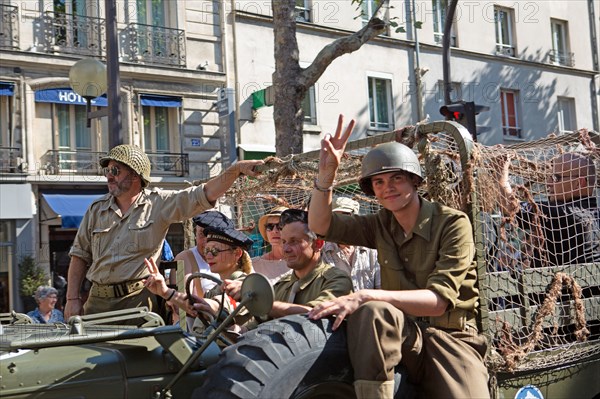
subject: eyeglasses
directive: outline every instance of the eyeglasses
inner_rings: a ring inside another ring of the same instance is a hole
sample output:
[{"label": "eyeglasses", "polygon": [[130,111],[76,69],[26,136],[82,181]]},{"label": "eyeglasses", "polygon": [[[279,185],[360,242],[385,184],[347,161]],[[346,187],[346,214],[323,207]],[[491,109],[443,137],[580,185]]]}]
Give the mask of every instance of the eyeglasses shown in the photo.
[{"label": "eyeglasses", "polygon": [[275,229],[276,227],[279,231],[280,229],[280,227],[278,223],[269,223],[265,224],[266,231],[271,231]]},{"label": "eyeglasses", "polygon": [[117,177],[118,176],[120,172],[120,168],[116,167],[118,166],[113,166],[111,167],[106,167],[102,168],[102,172],[105,177],[109,175],[109,174],[113,176],[113,177]]},{"label": "eyeglasses", "polygon": [[205,256],[209,256],[207,255],[210,254],[214,257],[218,256],[221,252],[224,252],[231,251],[235,248],[222,249],[222,250],[215,248],[205,248],[204,251],[203,250]]},{"label": "eyeglasses", "polygon": [[301,222],[308,225],[308,212],[300,209],[288,209],[283,211],[280,217],[280,221],[278,226],[280,230],[286,225],[290,223],[297,222]]}]

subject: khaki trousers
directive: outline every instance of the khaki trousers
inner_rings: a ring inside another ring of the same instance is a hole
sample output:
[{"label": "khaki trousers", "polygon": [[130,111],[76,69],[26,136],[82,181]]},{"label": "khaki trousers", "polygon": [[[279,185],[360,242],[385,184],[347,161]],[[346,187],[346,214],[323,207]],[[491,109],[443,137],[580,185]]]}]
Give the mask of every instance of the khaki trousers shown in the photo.
[{"label": "khaki trousers", "polygon": [[418,396],[425,398],[489,398],[488,375],[483,359],[487,348],[487,340],[473,329],[462,331],[446,331],[432,327],[422,326],[404,315],[402,311],[385,302],[368,302],[357,309],[348,319],[348,343],[350,359],[353,367],[355,380],[380,381],[389,381],[394,379],[394,368],[400,363],[407,368],[409,382],[417,385]]},{"label": "khaki trousers", "polygon": [[[146,306],[151,311],[156,311],[157,305],[155,295],[146,289],[143,289],[118,298],[104,298],[90,295],[84,305],[84,314],[86,315],[112,311]],[[119,324],[130,325],[137,325],[142,320],[138,319],[134,319],[134,320],[122,322]]]}]

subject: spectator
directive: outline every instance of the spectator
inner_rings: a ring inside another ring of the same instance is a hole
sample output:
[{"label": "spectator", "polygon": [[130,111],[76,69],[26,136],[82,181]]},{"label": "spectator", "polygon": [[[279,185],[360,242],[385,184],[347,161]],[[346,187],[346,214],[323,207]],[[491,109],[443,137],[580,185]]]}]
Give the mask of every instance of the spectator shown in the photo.
[{"label": "spectator", "polygon": [[38,306],[35,310],[28,312],[27,315],[36,323],[46,324],[59,323],[63,323],[64,321],[63,313],[59,310],[55,309],[58,297],[58,292],[55,288],[48,286],[39,286],[36,291],[34,296]]},{"label": "spectator", "polygon": [[[350,275],[353,283],[353,290],[381,288],[380,275],[380,268],[377,258],[377,250],[361,246],[346,245],[341,243],[325,242],[322,252],[322,261],[336,267]],[[348,215],[359,215],[360,205],[358,202],[346,197],[337,197],[333,203],[333,212],[337,214]]]},{"label": "spectator", "polygon": [[[171,224],[188,218],[214,206],[215,202],[233,183],[241,174],[256,175],[253,168],[263,161],[241,161],[232,165],[220,175],[201,185],[178,191],[149,190],[151,164],[146,154],[138,147],[131,145],[119,145],[110,150],[106,157],[101,158],[100,164],[107,179],[109,193],[92,203],[84,216],[70,252],[71,258],[68,275],[67,301],[65,311],[67,317],[80,313],[90,314],[128,308],[147,306],[151,311],[155,305],[155,299],[148,290],[144,290],[142,280],[148,272],[143,260],[147,258],[158,259],[165,236]],[[83,305],[80,290],[85,276],[93,283],[87,300]]]},{"label": "spectator", "polygon": [[265,242],[269,244],[272,249],[261,256],[252,258],[253,267],[255,271],[266,276],[273,286],[284,274],[291,272],[283,258],[283,251],[281,241],[281,232],[279,226],[280,214],[288,208],[284,207],[276,207],[260,218],[258,224],[259,231]]}]

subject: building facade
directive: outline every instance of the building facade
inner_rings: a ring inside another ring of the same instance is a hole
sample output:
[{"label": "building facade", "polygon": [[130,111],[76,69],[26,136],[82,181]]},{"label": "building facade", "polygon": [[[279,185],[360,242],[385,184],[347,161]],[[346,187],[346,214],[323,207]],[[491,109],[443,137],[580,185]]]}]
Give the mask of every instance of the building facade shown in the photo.
[{"label": "building facade", "polygon": [[[37,264],[44,268],[51,279],[66,275],[69,259],[67,254],[83,213],[92,200],[107,192],[106,181],[99,168],[98,159],[109,150],[107,118],[95,118],[87,128],[86,102],[71,89],[68,77],[71,66],[80,59],[91,57],[104,62],[120,62],[122,141],[143,147],[152,162],[152,183],[166,189],[188,187],[188,181],[206,179],[220,172],[222,141],[219,137],[219,115],[216,105],[222,88],[227,87],[225,55],[223,49],[222,8],[217,1],[116,0],[119,60],[106,60],[106,20],[103,0],[1,0],[0,7],[0,254],[1,312],[20,308],[18,265],[24,256],[33,256]],[[174,250],[183,249],[183,231],[181,225],[174,225],[169,237]],[[98,97],[92,101],[92,112],[106,107],[106,98]]]},{"label": "building facade", "polygon": [[[452,26],[450,71],[453,100],[473,101],[477,104],[489,106],[490,110],[476,117],[480,127],[477,139],[486,144],[507,144],[539,138],[553,132],[558,134],[584,127],[599,130],[598,106],[599,90],[598,44],[599,18],[597,1],[535,1],[531,2],[497,1],[467,2],[459,1]],[[442,118],[439,109],[444,103],[442,50],[447,0],[392,0],[382,13],[405,29],[402,33],[390,27],[386,33],[366,43],[356,52],[342,56],[331,64],[305,99],[304,149],[310,150],[318,147],[322,134],[334,131],[338,113],[357,120],[353,138],[359,138],[411,124],[423,119],[438,120]],[[275,152],[272,108],[267,107],[252,111],[251,91],[270,86],[274,67],[272,42],[273,38],[270,2],[234,2],[235,37],[241,38],[231,45],[239,66],[234,78],[239,89],[241,147],[262,154]],[[309,0],[297,0],[296,4],[297,34],[301,67],[309,65],[324,46],[361,28],[376,9],[376,0],[365,0],[360,11],[349,2]]]}]

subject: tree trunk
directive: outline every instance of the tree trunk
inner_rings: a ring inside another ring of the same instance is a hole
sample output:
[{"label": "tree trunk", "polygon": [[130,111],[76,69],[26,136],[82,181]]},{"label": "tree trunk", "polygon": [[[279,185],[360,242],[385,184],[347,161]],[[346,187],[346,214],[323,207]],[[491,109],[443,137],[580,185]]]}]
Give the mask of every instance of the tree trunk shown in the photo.
[{"label": "tree trunk", "polygon": [[299,79],[301,72],[299,61],[299,52],[296,37],[295,0],[273,0],[274,42],[275,71],[273,81],[275,91],[274,100],[274,118],[276,133],[276,156],[281,157],[291,154],[297,154],[302,153],[303,142],[302,138],[303,120],[303,113],[300,107],[307,88],[300,86]]}]

